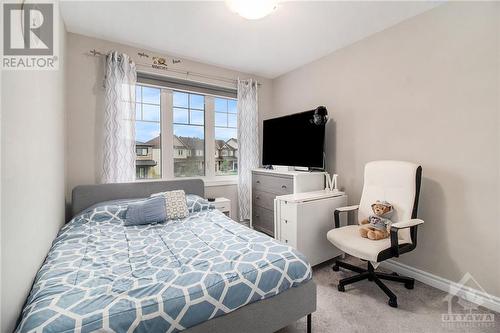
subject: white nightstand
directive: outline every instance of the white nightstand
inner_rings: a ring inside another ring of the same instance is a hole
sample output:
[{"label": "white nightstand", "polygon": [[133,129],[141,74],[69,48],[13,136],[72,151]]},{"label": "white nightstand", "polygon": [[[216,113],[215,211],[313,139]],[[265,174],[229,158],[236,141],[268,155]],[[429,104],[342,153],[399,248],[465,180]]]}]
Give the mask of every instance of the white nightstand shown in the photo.
[{"label": "white nightstand", "polygon": [[217,197],[214,202],[212,202],[215,206],[216,209],[222,212],[226,215],[230,217],[231,217],[231,200],[223,197]]}]

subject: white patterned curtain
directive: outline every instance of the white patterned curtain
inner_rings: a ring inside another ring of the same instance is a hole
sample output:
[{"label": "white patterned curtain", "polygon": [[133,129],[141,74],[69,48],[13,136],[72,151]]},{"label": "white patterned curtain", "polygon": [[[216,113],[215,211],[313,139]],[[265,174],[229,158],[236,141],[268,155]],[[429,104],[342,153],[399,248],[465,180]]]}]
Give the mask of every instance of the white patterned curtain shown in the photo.
[{"label": "white patterned curtain", "polygon": [[126,182],[135,180],[135,87],[137,75],[135,65],[126,54],[119,54],[114,50],[107,55],[105,73],[105,100],[104,129],[103,168],[102,183],[111,183]]},{"label": "white patterned curtain", "polygon": [[239,151],[238,180],[238,192],[239,216],[241,221],[249,219],[251,214],[250,206],[251,194],[251,170],[259,166],[258,108],[258,84],[254,79],[247,80],[238,80],[238,89],[237,93],[238,101],[238,147]]}]

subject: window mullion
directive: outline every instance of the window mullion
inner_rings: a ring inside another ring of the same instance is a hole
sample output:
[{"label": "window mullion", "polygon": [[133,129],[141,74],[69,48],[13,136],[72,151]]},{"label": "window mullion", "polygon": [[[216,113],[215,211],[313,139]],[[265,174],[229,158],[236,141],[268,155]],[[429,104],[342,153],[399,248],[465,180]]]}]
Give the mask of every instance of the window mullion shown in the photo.
[{"label": "window mullion", "polygon": [[205,175],[210,178],[215,176],[215,121],[214,102],[214,98],[211,96],[206,96],[205,99]]},{"label": "window mullion", "polygon": [[170,179],[174,177],[174,163],[173,130],[173,95],[172,90],[166,89],[161,89],[161,142],[162,174],[162,178],[166,179]]}]

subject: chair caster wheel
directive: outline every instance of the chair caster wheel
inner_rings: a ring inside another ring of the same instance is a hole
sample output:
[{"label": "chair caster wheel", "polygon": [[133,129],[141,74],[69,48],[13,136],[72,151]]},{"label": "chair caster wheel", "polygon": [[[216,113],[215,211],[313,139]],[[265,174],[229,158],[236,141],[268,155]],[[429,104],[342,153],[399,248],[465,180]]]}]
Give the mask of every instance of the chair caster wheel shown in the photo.
[{"label": "chair caster wheel", "polygon": [[343,292],[345,292],[345,287],[342,285],[338,285],[338,291]]},{"label": "chair caster wheel", "polygon": [[389,299],[388,303],[389,305],[390,306],[394,308],[397,308],[398,307],[397,300],[395,299]]},{"label": "chair caster wheel", "polygon": [[414,282],[408,282],[404,284],[405,288],[408,289],[414,289]]},{"label": "chair caster wheel", "polygon": [[333,271],[338,272],[339,270],[339,266],[335,264],[332,268]]}]

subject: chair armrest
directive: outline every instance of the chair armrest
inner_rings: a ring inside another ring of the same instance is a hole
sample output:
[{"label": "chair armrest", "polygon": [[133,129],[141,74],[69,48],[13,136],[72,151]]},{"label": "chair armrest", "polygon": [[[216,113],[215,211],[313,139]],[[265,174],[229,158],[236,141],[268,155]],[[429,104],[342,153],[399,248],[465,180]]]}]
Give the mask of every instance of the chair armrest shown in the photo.
[{"label": "chair armrest", "polygon": [[[398,231],[401,229],[409,228],[414,227],[415,229],[419,225],[424,223],[424,221],[420,219],[411,219],[406,221],[402,221],[391,224],[390,233],[391,247],[395,257],[399,257],[399,252]],[[415,231],[415,236],[416,234],[416,230]]]},{"label": "chair armrest", "polygon": [[337,208],[336,211],[343,212],[347,212],[359,209],[359,205],[351,205],[353,206],[349,206],[341,207]]},{"label": "chair armrest", "polygon": [[424,221],[420,219],[409,219],[411,220],[397,222],[392,224],[391,225],[391,229],[394,228],[399,229],[408,228],[414,226],[419,225],[424,223]]},{"label": "chair armrest", "polygon": [[334,220],[335,228],[339,228],[340,226],[340,218],[339,214],[342,213],[347,212],[351,212],[359,209],[359,205],[354,205],[350,206],[340,207],[334,210]]}]

